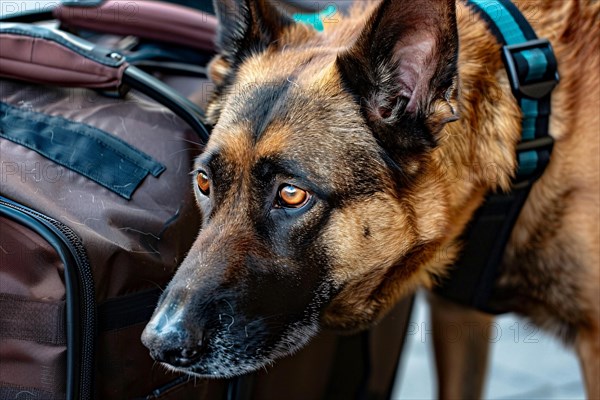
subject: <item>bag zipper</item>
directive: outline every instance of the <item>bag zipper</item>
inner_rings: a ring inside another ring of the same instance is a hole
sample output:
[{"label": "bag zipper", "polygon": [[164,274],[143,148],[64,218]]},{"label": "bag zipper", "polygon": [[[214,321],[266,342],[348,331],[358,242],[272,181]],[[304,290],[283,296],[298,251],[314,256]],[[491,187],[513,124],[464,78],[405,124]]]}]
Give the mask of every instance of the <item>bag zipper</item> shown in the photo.
[{"label": "bag zipper", "polygon": [[52,245],[59,254],[65,266],[66,303],[67,311],[67,400],[91,400],[93,396],[93,378],[96,320],[96,307],[95,294],[92,271],[85,248],[81,240],[71,228],[59,221],[0,196],[0,215],[7,217],[30,228],[40,235]]}]

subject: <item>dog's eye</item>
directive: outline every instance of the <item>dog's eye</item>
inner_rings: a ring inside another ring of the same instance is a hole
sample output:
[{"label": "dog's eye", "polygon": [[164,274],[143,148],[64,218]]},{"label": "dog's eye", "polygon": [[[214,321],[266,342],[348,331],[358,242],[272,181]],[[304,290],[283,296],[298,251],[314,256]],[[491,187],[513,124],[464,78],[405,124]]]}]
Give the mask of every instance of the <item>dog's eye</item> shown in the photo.
[{"label": "dog's eye", "polygon": [[297,187],[292,185],[287,184],[282,186],[281,186],[278,192],[278,205],[282,207],[293,208],[299,208],[305,205],[310,199],[310,194],[306,191]]},{"label": "dog's eye", "polygon": [[208,196],[210,193],[210,182],[208,177],[206,173],[201,171],[197,174],[196,178],[197,184],[199,189],[203,195]]}]

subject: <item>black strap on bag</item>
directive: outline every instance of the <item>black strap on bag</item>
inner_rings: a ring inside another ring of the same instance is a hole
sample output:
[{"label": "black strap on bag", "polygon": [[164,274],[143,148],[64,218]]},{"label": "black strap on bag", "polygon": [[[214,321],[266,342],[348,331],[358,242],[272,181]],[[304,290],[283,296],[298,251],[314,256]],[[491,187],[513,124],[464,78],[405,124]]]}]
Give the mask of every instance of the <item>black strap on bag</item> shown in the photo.
[{"label": "black strap on bag", "polygon": [[515,6],[508,0],[468,0],[467,4],[484,19],[502,47],[502,58],[505,65],[513,94],[522,111],[522,139],[517,148],[518,168],[511,192],[505,193],[491,193],[475,214],[462,238],[465,243],[463,251],[451,274],[436,291],[443,296],[462,304],[474,307],[487,312],[499,313],[504,310],[491,309],[488,304],[510,234],[533,185],[543,173],[549,162],[554,140],[548,133],[549,124],[551,92],[559,81],[556,59],[549,41],[545,39],[538,39],[533,29]]}]

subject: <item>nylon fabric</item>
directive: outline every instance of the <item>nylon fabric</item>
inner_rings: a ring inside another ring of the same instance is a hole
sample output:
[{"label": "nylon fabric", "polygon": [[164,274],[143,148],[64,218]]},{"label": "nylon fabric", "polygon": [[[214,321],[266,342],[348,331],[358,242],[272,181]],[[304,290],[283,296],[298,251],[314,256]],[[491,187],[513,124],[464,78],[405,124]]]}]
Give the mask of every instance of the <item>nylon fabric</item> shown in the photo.
[{"label": "nylon fabric", "polygon": [[65,301],[46,301],[32,300],[26,297],[16,296],[0,293],[0,338],[7,338],[33,341],[38,343],[54,345],[66,345],[65,322]]}]

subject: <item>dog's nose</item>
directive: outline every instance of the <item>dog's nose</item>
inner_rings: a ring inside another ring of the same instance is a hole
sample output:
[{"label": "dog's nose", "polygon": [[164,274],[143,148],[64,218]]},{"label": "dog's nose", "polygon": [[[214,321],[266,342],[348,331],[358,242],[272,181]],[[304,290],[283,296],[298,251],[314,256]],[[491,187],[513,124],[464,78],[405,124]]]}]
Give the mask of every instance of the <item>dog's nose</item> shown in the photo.
[{"label": "dog's nose", "polygon": [[193,347],[179,347],[171,349],[162,350],[157,352],[151,351],[151,353],[156,361],[164,362],[175,367],[188,367],[192,365],[200,358],[202,345],[200,345]]},{"label": "dog's nose", "polygon": [[149,348],[152,358],[157,361],[166,363],[176,367],[188,367],[194,364],[201,356],[204,344],[202,335],[197,334],[193,335],[181,329],[175,329],[171,326],[169,330],[163,330],[157,329],[156,325],[148,325],[144,331],[142,338],[142,342]]},{"label": "dog's nose", "polygon": [[144,330],[141,338],[143,343],[150,351],[151,356],[154,360],[166,363],[176,367],[188,367],[192,365],[200,358],[205,343],[202,330],[184,326],[184,318],[178,307],[160,307]]}]

